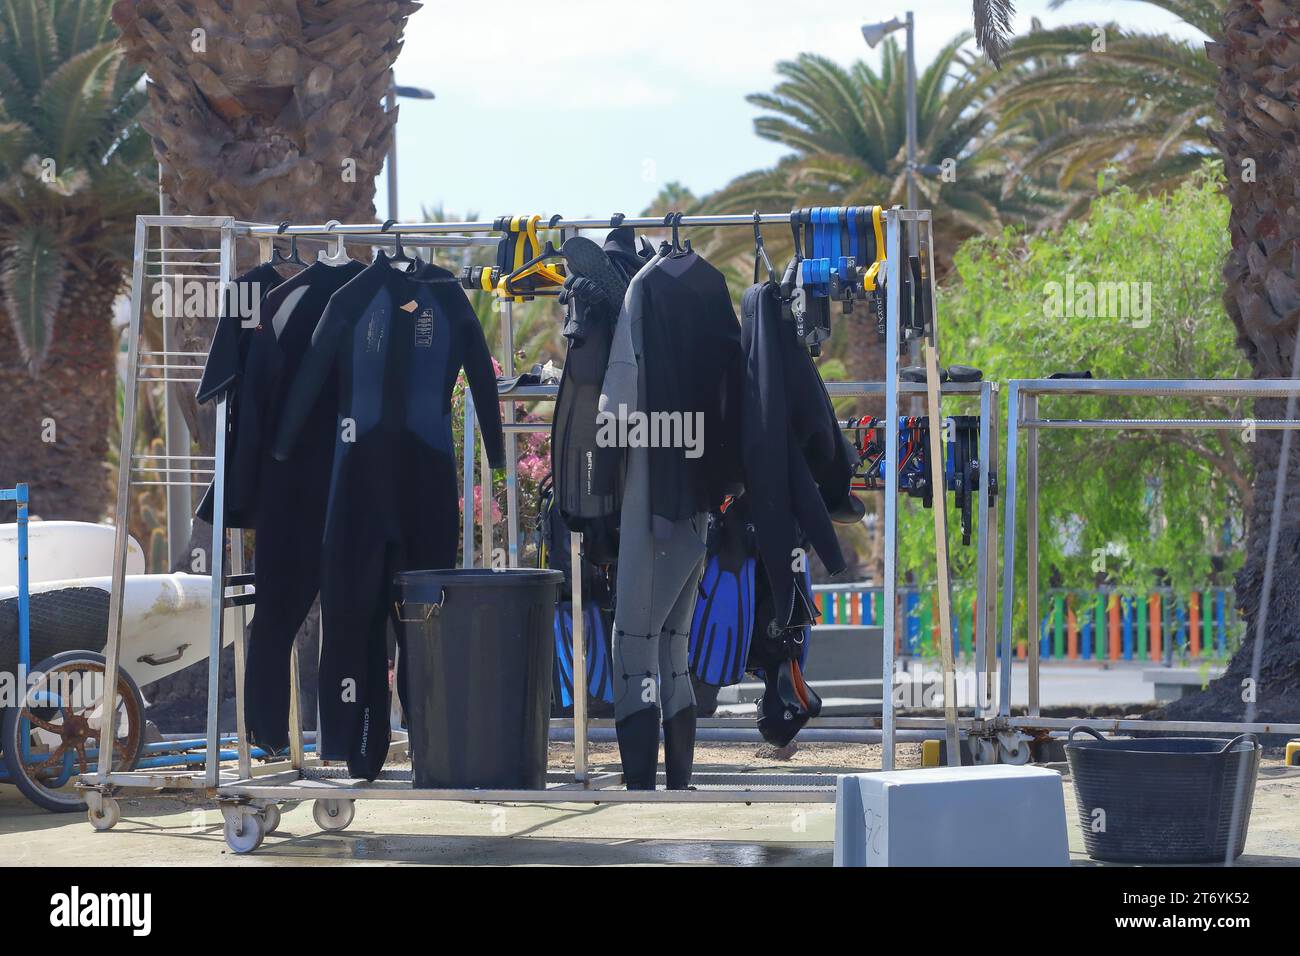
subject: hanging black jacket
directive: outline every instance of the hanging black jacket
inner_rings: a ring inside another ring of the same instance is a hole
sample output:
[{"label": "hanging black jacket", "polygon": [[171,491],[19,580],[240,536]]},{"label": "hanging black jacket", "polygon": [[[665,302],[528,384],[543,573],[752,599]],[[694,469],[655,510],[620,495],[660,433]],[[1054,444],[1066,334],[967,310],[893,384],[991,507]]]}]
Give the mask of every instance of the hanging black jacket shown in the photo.
[{"label": "hanging black jacket", "polygon": [[746,362],[741,428],[745,489],[760,554],[772,587],[777,621],[782,627],[798,627],[813,622],[816,612],[805,574],[796,569],[797,551],[805,536],[832,575],[846,568],[830,515],[847,501],[854,467],[850,445],[841,433],[831,399],[809,354],[799,341],[792,323],[784,319],[777,284],[768,282],[751,286],[742,297],[742,346]]}]

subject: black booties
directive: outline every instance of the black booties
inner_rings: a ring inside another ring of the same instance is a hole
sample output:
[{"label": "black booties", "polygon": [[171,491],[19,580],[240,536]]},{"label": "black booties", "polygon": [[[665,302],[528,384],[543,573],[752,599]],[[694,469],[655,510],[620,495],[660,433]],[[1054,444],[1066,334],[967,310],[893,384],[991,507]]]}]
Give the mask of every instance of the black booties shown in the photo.
[{"label": "black booties", "polygon": [[626,790],[655,790],[659,745],[659,711],[657,707],[649,707],[637,711],[624,719],[616,721],[616,733]]},{"label": "black booties", "polygon": [[692,773],[696,732],[697,715],[695,703],[679,711],[663,723],[666,787],[670,790],[689,790]]}]

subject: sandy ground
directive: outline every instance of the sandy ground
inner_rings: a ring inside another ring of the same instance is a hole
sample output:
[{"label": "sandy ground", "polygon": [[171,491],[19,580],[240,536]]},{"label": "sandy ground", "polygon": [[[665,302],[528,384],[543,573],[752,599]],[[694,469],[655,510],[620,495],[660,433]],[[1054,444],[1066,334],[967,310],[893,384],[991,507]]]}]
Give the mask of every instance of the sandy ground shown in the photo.
[{"label": "sandy ground", "polygon": [[[310,802],[286,808],[280,829],[253,855],[236,856],[224,845],[220,812],[165,798],[123,800],[124,820],[109,833],[94,833],[81,814],[54,815],[35,809],[10,787],[0,788],[0,865],[153,866],[415,865],[830,865],[835,808],[830,804],[772,805],[752,804],[596,805],[530,804],[495,806],[460,803],[360,801],[352,825],[342,833],[323,834],[312,820]],[[1285,768],[1274,758],[1261,768],[1243,865],[1300,866],[1300,768]],[[880,765],[877,745],[807,744],[788,761],[756,756],[752,745],[710,745],[699,749],[699,769],[763,772],[851,771]],[[1075,865],[1092,865],[1083,851],[1068,775],[1065,788],[1072,858]],[[593,747],[592,768],[618,764],[613,744]],[[553,768],[572,767],[572,745],[552,746]],[[899,747],[899,767],[920,765],[918,745]]]}]

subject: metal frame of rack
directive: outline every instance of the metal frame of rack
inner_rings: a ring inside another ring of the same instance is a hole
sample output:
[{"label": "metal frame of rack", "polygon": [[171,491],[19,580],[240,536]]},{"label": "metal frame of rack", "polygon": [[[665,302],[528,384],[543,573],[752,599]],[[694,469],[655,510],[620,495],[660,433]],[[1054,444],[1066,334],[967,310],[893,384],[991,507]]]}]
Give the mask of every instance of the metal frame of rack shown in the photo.
[{"label": "metal frame of rack", "polygon": [[1040,417],[1040,397],[1198,397],[1231,398],[1287,397],[1300,394],[1300,380],[1197,380],[1019,379],[1008,382],[1008,412],[1006,476],[1003,500],[1005,509],[1001,637],[1001,654],[1004,662],[1011,660],[1016,564],[1019,437],[1022,430],[1026,433],[1026,505],[1027,573],[1026,592],[1029,635],[1027,656],[1029,677],[1027,717],[1010,717],[1010,667],[1001,669],[999,724],[1010,728],[1041,731],[1064,730],[1081,724],[1112,733],[1138,730],[1178,732],[1300,734],[1300,723],[1218,722],[1051,718],[1041,717],[1040,648],[1035,632],[1038,615],[1039,432],[1046,429],[1144,430],[1195,429],[1238,429],[1250,424],[1262,429],[1300,429],[1300,420],[1284,419],[1261,420],[1217,418],[1185,419],[1131,418],[1067,419]]},{"label": "metal frame of rack", "polygon": [[[587,764],[588,729],[613,722],[586,719],[584,694],[576,695],[575,718],[551,721],[574,729],[576,765],[573,775],[550,775],[547,790],[421,790],[410,787],[409,773],[386,772],[374,783],[348,779],[343,772],[315,765],[305,757],[298,701],[296,657],[291,702],[291,745],[288,759],[253,767],[243,721],[244,643],[241,622],[234,636],[237,761],[233,769],[210,759],[201,770],[114,772],[102,756],[95,774],[81,778],[93,826],[106,830],[118,821],[118,794],[190,791],[193,798],[217,800],[225,816],[227,842],[255,850],[279,801],[314,799],[317,823],[329,831],[347,826],[355,799],[446,800],[478,802],[834,802],[834,775],[700,773],[696,791],[620,791],[621,773],[590,773]],[[141,330],[147,280],[187,277],[217,281],[226,290],[234,276],[237,239],[258,239],[265,261],[273,236],[297,236],[369,246],[392,244],[395,234],[409,247],[495,245],[494,222],[473,222],[275,226],[237,221],[230,217],[141,216],[137,220],[132,278],[126,397],[121,436],[122,461],[133,465],[119,470],[116,550],[109,613],[106,682],[113,689],[121,655],[121,621],[130,491],[133,476],[157,470],[134,462],[135,405],[142,382],[189,386],[197,382],[205,353],[155,352],[142,348]],[[224,527],[224,473],[227,406],[224,396],[217,401],[215,453],[195,467],[189,455],[167,461],[163,484],[214,484],[215,503],[209,569],[213,580],[207,703],[207,753],[218,753],[219,664],[227,610],[255,603],[251,574],[243,574],[241,546],[231,547],[229,575],[224,561],[227,531],[241,544],[243,531]],[[980,686],[992,689],[995,660],[997,517],[989,477],[998,474],[998,385],[982,383],[943,385],[944,397],[978,398],[980,415],[977,586],[980,604],[977,626],[977,666]],[[900,295],[904,224],[912,224],[934,301],[933,242],[929,210],[886,210],[886,359],[883,383],[827,383],[832,396],[885,395],[885,434],[897,434],[900,395],[924,393],[924,385],[899,383],[898,358],[903,339]],[[516,402],[554,400],[555,386],[522,386],[500,395],[505,406],[507,563],[515,567],[521,558],[515,435],[536,426],[516,421]],[[896,716],[892,693],[885,692],[881,718],[821,718],[817,728],[881,730],[883,769],[893,769],[899,728],[909,739],[943,725],[939,720]],[[884,516],[886,607],[893,607],[897,585],[898,469],[886,468]],[[789,224],[789,213],[685,216],[677,224],[686,228]],[[467,501],[473,501],[475,441],[472,400],[466,392],[463,480]],[[168,248],[162,230],[218,232],[217,249]],[[515,375],[511,302],[501,302],[503,375]],[[894,668],[897,616],[885,615],[882,665],[887,687]],[[554,219],[542,229],[607,229],[615,223],[602,219]],[[466,509],[463,528],[465,564],[473,563],[475,529],[472,509]],[[966,731],[992,714],[992,702],[983,701],[959,721]],[[575,613],[575,673],[585,673],[581,613]],[[621,218],[621,224],[651,230],[665,228],[659,218]],[[176,273],[172,254],[188,256],[184,268],[216,269],[215,275]],[[487,554],[493,540],[491,509],[483,508],[482,536]],[[480,480],[490,490],[493,477],[483,459]],[[703,726],[736,724],[735,719],[702,721]],[[1007,683],[1010,661],[1003,655],[1003,686]],[[946,493],[935,494],[935,506],[946,507]],[[150,245],[150,229],[160,232],[158,245]]]}]

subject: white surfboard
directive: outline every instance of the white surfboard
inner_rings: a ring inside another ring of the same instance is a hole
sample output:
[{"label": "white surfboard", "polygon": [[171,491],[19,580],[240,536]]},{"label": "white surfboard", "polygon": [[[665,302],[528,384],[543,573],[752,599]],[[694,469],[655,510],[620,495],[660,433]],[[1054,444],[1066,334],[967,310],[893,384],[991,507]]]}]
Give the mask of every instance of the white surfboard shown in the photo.
[{"label": "white surfboard", "polygon": [[[109,525],[70,521],[30,521],[28,525],[29,557],[29,581],[33,583],[112,575],[116,529]],[[17,523],[0,524],[0,586],[17,585]],[[126,574],[142,574],[146,571],[143,549],[133,537],[128,536]]]}]

